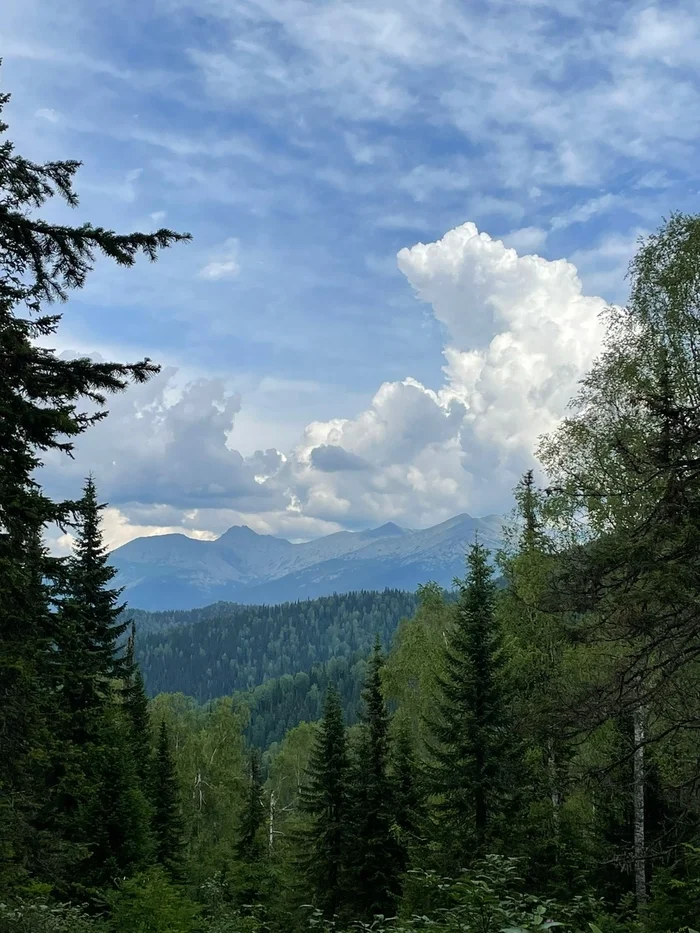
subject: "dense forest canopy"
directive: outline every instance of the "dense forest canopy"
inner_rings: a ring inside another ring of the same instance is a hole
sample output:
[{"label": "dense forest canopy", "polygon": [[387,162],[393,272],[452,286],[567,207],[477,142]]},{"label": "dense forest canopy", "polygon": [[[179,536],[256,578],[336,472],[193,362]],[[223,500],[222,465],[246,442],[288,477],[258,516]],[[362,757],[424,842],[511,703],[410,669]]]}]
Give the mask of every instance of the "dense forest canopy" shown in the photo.
[{"label": "dense forest canopy", "polygon": [[[426,580],[415,606],[400,593],[364,594],[284,610],[261,610],[250,625],[205,621],[140,637],[122,607],[102,537],[98,478],[89,477],[72,500],[55,501],[41,485],[39,468],[47,452],[70,455],[75,439],[106,414],[106,397],[157,371],[149,360],[126,364],[64,358],[45,346],[62,322],[55,305],[83,286],[99,253],[124,267],[188,238],[169,230],[121,235],[100,227],[51,224],[36,215],[54,195],[75,206],[75,162],[31,163],[5,139],[0,148],[0,928],[3,933],[291,933],[314,930],[473,933],[559,928],[578,933],[691,933],[700,915],[700,228],[700,216],[674,215],[641,244],[632,266],[628,307],[608,311],[606,343],[564,422],[540,444],[543,489],[528,472],[516,488],[513,521],[499,563],[504,587],[483,545],[473,542],[453,600]],[[148,699],[138,658],[156,683],[159,644],[181,650],[187,690],[208,702],[175,690]],[[51,522],[72,530],[77,544],[68,558],[48,554],[43,533]],[[196,639],[210,639],[212,656],[226,643],[227,677],[196,667]],[[233,693],[231,660],[240,686],[253,689]]]},{"label": "dense forest canopy", "polygon": [[394,590],[359,592],[273,606],[241,606],[229,603],[219,603],[204,609],[169,613],[147,613],[140,611],[131,614],[140,636],[137,641],[137,657],[149,694],[182,691],[201,701],[255,687],[270,679],[303,672],[334,658],[349,658],[356,654],[368,655],[376,634],[387,647],[400,621],[413,615],[417,602],[415,594]]}]

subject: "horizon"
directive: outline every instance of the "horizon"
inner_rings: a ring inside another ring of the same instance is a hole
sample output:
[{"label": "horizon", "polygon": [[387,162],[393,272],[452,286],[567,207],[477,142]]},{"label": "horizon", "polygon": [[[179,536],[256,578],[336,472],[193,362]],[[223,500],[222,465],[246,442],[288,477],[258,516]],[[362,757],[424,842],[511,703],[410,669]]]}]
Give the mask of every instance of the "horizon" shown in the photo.
[{"label": "horizon", "polygon": [[204,537],[194,534],[188,534],[186,530],[155,532],[151,534],[141,535],[111,549],[110,554],[138,540],[145,540],[149,538],[179,536],[191,539],[213,543],[219,540],[231,531],[237,528],[244,529],[259,537],[271,537],[277,540],[282,540],[294,545],[310,543],[335,534],[362,534],[377,531],[388,526],[396,527],[402,532],[411,534],[417,532],[426,531],[454,520],[464,518],[479,521],[502,519],[505,521],[505,516],[494,514],[480,516],[467,513],[460,513],[442,522],[420,528],[412,528],[400,525],[392,521],[385,522],[378,526],[359,529],[346,529],[312,538],[296,540],[276,535],[257,532],[253,529],[246,525],[234,525],[213,537]]}]

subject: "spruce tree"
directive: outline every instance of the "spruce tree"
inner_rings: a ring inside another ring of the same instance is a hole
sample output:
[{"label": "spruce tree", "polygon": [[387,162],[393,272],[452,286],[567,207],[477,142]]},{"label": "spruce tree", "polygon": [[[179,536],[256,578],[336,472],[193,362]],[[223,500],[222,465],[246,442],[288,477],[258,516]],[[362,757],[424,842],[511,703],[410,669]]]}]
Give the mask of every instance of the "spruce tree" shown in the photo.
[{"label": "spruce tree", "polygon": [[260,837],[261,830],[265,820],[264,796],[261,757],[259,749],[253,748],[250,753],[249,760],[249,773],[245,807],[243,812],[238,849],[238,853],[241,859],[251,862],[259,861],[262,855],[263,849]]},{"label": "spruce tree", "polygon": [[153,776],[153,801],[154,805],[153,824],[156,860],[175,878],[179,877],[182,866],[184,838],[184,830],[180,804],[180,796],[177,778],[167,725],[163,719],[160,726]]},{"label": "spruce tree", "polygon": [[57,641],[64,679],[64,694],[68,706],[71,728],[77,741],[89,739],[89,718],[99,714],[113,698],[114,679],[122,671],[118,654],[118,642],[126,629],[127,623],[119,619],[123,608],[119,603],[120,590],[109,587],[117,571],[109,565],[100,525],[100,512],[105,507],[98,504],[94,482],[91,477],[86,480],[83,496],[78,505],[80,520],[73,555],[68,562],[65,584],[66,593],[61,600],[57,621]]},{"label": "spruce tree", "polygon": [[91,895],[95,890],[113,886],[148,867],[152,860],[153,848],[150,827],[150,808],[140,788],[135,764],[130,751],[128,731],[119,710],[112,706],[101,719],[99,734],[88,747],[87,760],[88,792],[80,803],[81,829],[86,851],[86,856],[75,879],[63,889],[72,899]]},{"label": "spruce tree", "polygon": [[349,813],[347,794],[348,768],[348,754],[341,702],[337,689],[331,683],[326,697],[323,720],[311,754],[306,784],[301,788],[300,809],[310,820],[302,841],[301,865],[316,905],[328,918],[336,915],[346,902],[347,866],[347,853]]},{"label": "spruce tree", "polygon": [[[63,359],[43,344],[57,329],[62,315],[43,313],[43,304],[65,300],[73,289],[82,287],[98,252],[125,266],[131,266],[140,252],[153,261],[158,251],[185,237],[164,229],[152,234],[120,234],[89,224],[78,226],[48,223],[34,214],[55,195],[71,206],[78,205],[72,182],[80,163],[73,161],[32,162],[18,155],[8,139],[0,143],[0,419],[0,697],[0,734],[3,738],[3,753],[0,757],[0,797],[11,802],[12,826],[6,828],[7,806],[0,807],[0,838],[12,840],[0,846],[0,876],[9,876],[32,859],[32,828],[45,796],[42,760],[48,769],[47,738],[55,700],[52,669],[55,650],[50,626],[44,626],[45,616],[25,599],[30,541],[39,539],[47,522],[70,522],[77,503],[52,500],[42,489],[36,475],[45,451],[71,454],[75,438],[106,414],[103,407],[107,393],[122,391],[130,381],[143,382],[158,370],[149,360],[128,364]],[[97,406],[97,411],[81,411],[81,402]],[[0,113],[10,98],[0,94]],[[0,138],[9,127],[0,118]],[[51,582],[48,567],[41,581]]]},{"label": "spruce tree", "polygon": [[[115,688],[115,678],[121,666],[117,642],[126,627],[120,620],[119,591],[108,586],[116,573],[108,563],[100,526],[100,512],[93,480],[88,478],[79,507],[80,522],[73,556],[66,563],[61,581],[62,591],[55,616],[55,658],[61,677],[61,689],[55,711],[55,732],[59,739],[47,777],[48,800],[40,815],[43,826],[83,852],[79,874],[95,886],[114,878],[114,871],[125,874],[146,864],[149,847],[149,809],[135,761],[131,725],[126,719]],[[74,868],[68,864],[65,872],[54,879],[66,893],[72,889]]]},{"label": "spruce tree", "polygon": [[[53,566],[48,556],[37,525],[31,525],[26,529],[19,554],[8,555],[0,535],[0,627],[5,626],[5,640],[0,645],[0,871],[0,890],[8,890],[26,880],[27,874],[36,867],[36,854],[41,851],[43,862],[53,868],[56,858],[65,863],[70,857],[60,841],[38,824],[36,818],[45,801],[45,780],[48,763],[56,749],[56,734],[49,721],[49,693],[60,689],[60,676],[53,661],[51,633],[52,619],[49,588],[45,581]],[[44,691],[36,690],[37,683],[44,685]]]},{"label": "spruce tree", "polygon": [[411,862],[411,852],[419,843],[424,821],[424,799],[418,767],[411,742],[411,736],[408,728],[402,727],[397,732],[391,750],[391,776],[394,807],[394,821],[398,843],[397,861],[400,874],[406,872]]},{"label": "spruce tree", "polygon": [[430,722],[431,739],[429,744],[430,758],[427,773],[430,788],[437,798],[437,813],[442,830],[441,845],[461,867],[497,843],[499,835],[506,832],[505,820],[512,791],[513,739],[509,726],[504,683],[504,658],[501,635],[495,615],[496,589],[487,549],[475,542],[467,554],[468,577],[461,582],[456,626],[447,636],[443,671],[438,678],[439,691],[435,709]]},{"label": "spruce tree", "polygon": [[394,912],[399,891],[399,873],[398,846],[392,830],[393,824],[392,784],[388,772],[388,739],[389,717],[382,693],[381,673],[384,662],[381,646],[377,638],[370,662],[363,692],[363,707],[361,717],[361,731],[357,759],[352,772],[354,778],[350,787],[351,810],[353,815],[351,841],[353,905],[360,917],[370,919],[379,914],[390,917]]},{"label": "spruce tree", "polygon": [[148,705],[148,700],[142,675],[135,657],[135,644],[136,632],[134,623],[132,623],[123,663],[122,684],[122,702],[130,733],[132,752],[140,779],[143,792],[150,799],[152,792],[152,778],[153,758],[150,736],[150,719]]},{"label": "spruce tree", "polygon": [[262,775],[261,755],[258,748],[251,748],[248,760],[248,779],[244,806],[237,845],[237,853],[240,863],[237,867],[236,891],[238,902],[244,909],[256,904],[264,897],[269,867],[267,863],[265,841],[263,835],[263,828],[267,815]]}]

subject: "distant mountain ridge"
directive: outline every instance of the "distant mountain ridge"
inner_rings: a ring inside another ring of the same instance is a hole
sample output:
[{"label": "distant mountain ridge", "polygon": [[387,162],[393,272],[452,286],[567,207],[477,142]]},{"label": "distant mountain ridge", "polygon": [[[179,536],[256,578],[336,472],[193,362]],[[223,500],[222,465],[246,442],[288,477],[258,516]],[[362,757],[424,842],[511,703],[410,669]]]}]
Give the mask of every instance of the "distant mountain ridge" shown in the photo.
[{"label": "distant mountain ridge", "polygon": [[408,530],[391,522],[362,532],[342,531],[298,545],[281,538],[258,534],[246,526],[234,526],[214,541],[204,541],[177,534],[137,538],[112,552],[110,559],[118,572],[116,583],[125,588],[124,597],[131,607],[150,610],[193,609],[219,601],[233,601],[244,604],[274,604],[360,590],[412,589],[429,580],[449,587],[455,575],[463,575],[465,549],[473,542],[476,533],[486,547],[499,547],[503,519],[494,515],[478,518],[463,514],[424,530]]}]

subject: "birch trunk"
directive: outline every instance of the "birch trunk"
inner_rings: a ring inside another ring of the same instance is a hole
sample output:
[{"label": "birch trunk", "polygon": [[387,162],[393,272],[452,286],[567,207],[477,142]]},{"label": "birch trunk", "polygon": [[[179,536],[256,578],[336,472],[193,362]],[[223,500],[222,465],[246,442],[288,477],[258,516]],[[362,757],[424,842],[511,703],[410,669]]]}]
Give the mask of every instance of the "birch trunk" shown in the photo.
[{"label": "birch trunk", "polygon": [[647,901],[645,826],[645,731],[644,712],[642,706],[636,706],[634,713],[634,734],[633,785],[634,807],[634,848],[635,888],[637,909],[640,913],[646,905]]},{"label": "birch trunk", "polygon": [[552,821],[555,838],[558,843],[560,832],[560,816],[561,794],[558,785],[558,779],[556,761],[554,751],[554,742],[550,738],[549,745],[548,766],[550,785],[550,793],[552,809]]},{"label": "birch trunk", "polygon": [[270,794],[269,803],[268,837],[268,843],[269,855],[272,855],[275,831],[274,827],[275,809],[276,800],[274,790],[272,790]]}]

